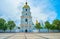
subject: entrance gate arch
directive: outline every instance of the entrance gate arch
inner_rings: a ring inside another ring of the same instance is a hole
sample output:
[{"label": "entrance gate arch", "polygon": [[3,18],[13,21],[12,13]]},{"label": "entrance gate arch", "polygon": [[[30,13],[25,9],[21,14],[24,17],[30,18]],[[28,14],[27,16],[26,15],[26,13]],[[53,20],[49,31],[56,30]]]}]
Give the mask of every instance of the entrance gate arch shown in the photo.
[{"label": "entrance gate arch", "polygon": [[28,32],[27,28],[25,31],[26,32]]}]

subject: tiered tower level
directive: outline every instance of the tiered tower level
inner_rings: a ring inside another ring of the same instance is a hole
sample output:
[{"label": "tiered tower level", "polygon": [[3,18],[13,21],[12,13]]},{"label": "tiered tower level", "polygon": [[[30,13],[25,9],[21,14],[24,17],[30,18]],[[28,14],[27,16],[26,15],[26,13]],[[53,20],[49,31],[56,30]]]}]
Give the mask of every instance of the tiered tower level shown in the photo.
[{"label": "tiered tower level", "polygon": [[33,23],[32,22],[32,18],[29,5],[27,3],[27,1],[23,7],[21,18],[21,26],[20,24],[22,32],[32,32],[32,27]]}]

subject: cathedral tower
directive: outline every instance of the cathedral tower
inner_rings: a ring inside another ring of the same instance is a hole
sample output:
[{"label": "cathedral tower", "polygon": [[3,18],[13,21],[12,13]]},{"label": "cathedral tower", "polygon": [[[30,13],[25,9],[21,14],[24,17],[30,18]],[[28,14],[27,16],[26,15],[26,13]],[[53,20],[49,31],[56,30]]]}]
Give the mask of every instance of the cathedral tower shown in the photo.
[{"label": "cathedral tower", "polygon": [[30,8],[27,2],[26,2],[24,6],[23,6],[21,18],[21,26],[20,24],[21,28],[21,31],[24,32],[32,32],[32,23],[33,25],[32,20],[32,16],[31,15]]}]

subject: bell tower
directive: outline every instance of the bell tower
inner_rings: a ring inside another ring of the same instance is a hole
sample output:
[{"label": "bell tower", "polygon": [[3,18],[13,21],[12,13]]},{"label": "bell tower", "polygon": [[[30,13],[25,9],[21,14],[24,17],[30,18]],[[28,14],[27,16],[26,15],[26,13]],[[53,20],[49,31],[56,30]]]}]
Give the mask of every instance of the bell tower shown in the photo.
[{"label": "bell tower", "polygon": [[27,2],[26,2],[22,9],[21,21],[21,26],[20,24],[21,28],[21,31],[24,32],[32,32],[32,25],[33,21],[32,23],[32,18],[30,10],[30,8]]}]

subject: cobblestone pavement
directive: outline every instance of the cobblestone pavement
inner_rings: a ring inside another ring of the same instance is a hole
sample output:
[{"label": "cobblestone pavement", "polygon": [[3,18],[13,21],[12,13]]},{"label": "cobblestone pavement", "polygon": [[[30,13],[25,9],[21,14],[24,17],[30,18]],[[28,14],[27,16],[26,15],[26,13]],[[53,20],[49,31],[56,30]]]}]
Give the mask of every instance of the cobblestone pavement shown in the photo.
[{"label": "cobblestone pavement", "polygon": [[60,33],[0,33],[0,39],[60,39]]}]

